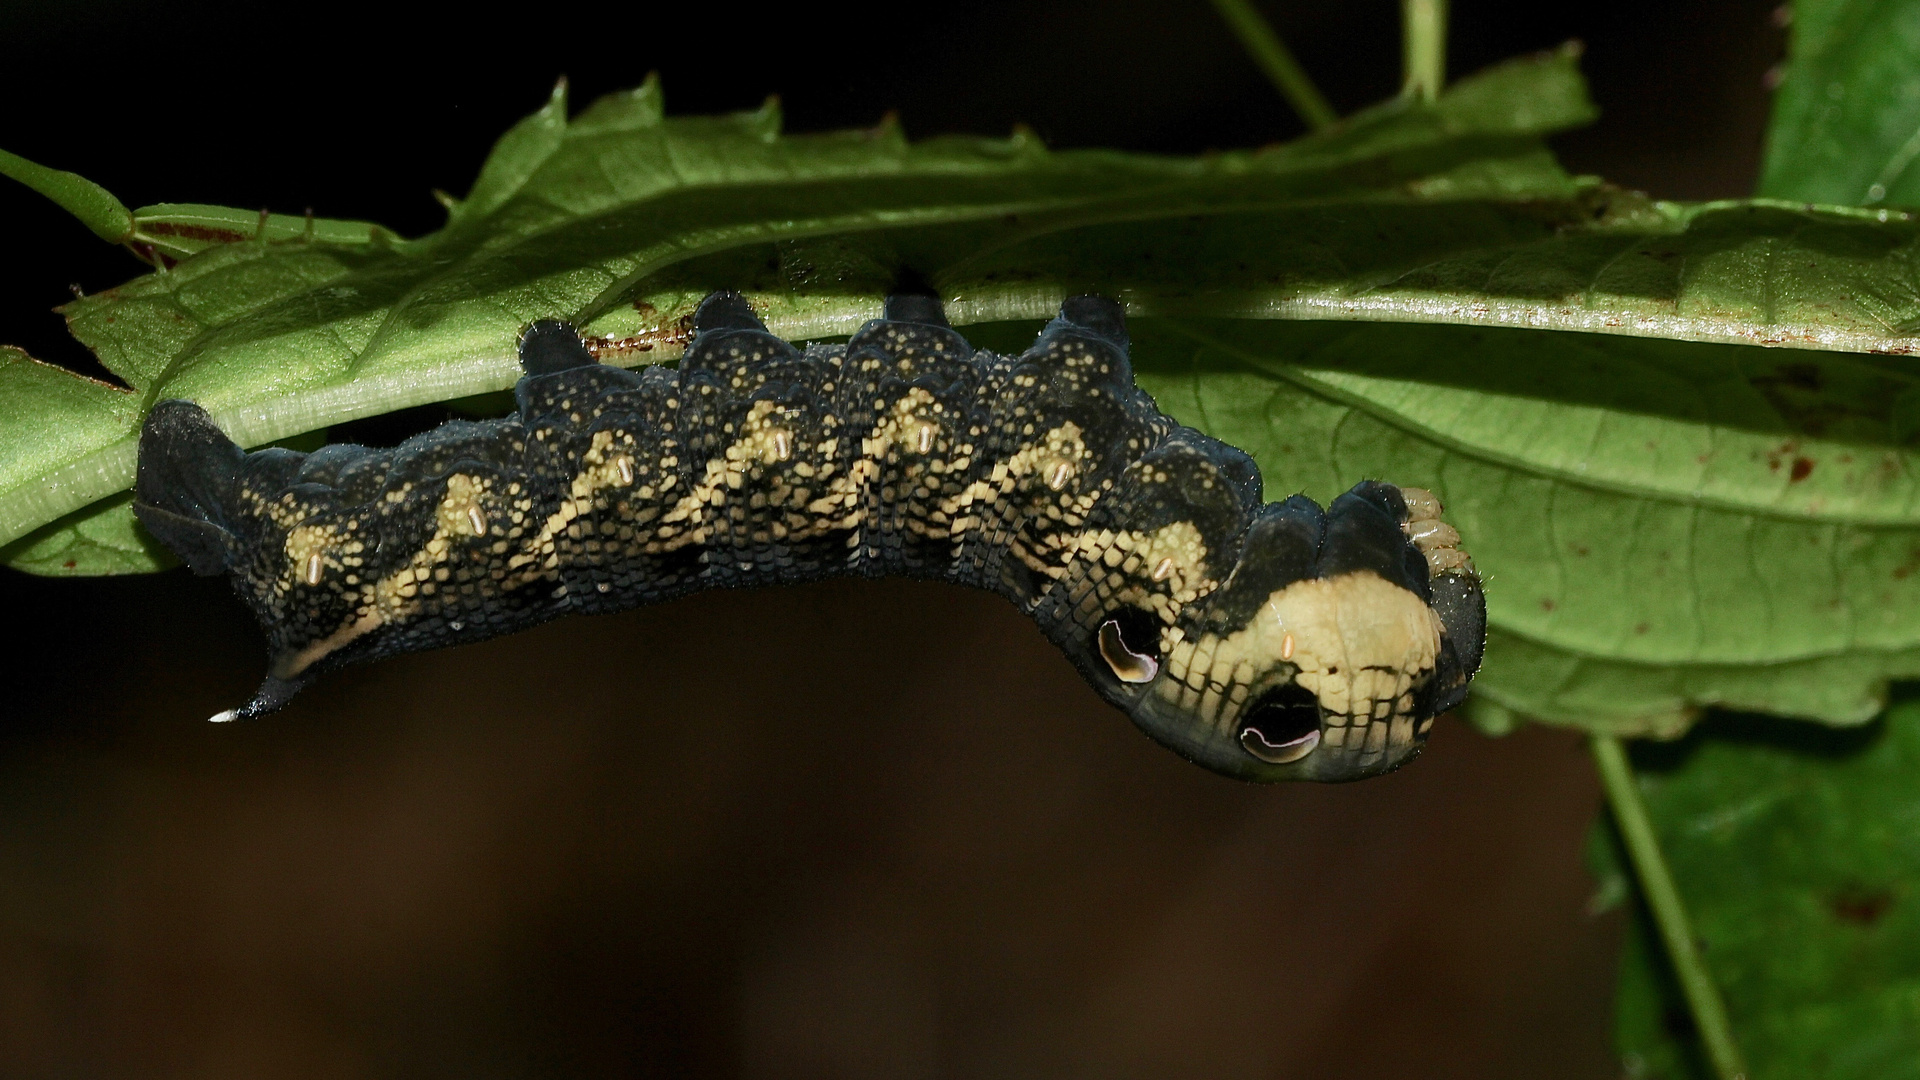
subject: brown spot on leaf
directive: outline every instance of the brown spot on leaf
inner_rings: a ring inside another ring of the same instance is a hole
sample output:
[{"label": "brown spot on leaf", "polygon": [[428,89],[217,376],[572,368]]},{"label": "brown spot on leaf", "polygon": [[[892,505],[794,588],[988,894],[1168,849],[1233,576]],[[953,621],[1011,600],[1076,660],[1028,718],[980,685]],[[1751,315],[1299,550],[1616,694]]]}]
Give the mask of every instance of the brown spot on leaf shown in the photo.
[{"label": "brown spot on leaf", "polygon": [[1639,635],[1645,635],[1650,629],[1649,624],[1642,622],[1635,625],[1633,629],[1634,634]]},{"label": "brown spot on leaf", "polygon": [[1895,897],[1890,890],[1883,888],[1871,889],[1856,886],[1843,889],[1829,898],[1829,907],[1837,920],[1863,926],[1871,926],[1882,918],[1893,905]]},{"label": "brown spot on leaf", "polygon": [[1907,578],[1920,569],[1920,547],[1911,548],[1904,561],[1892,571],[1892,577],[1898,580]]},{"label": "brown spot on leaf", "polygon": [[1789,477],[1789,483],[1797,483],[1807,478],[1814,469],[1815,463],[1806,457],[1796,457],[1793,462]]},{"label": "brown spot on leaf", "polygon": [[1554,600],[1550,598],[1542,598],[1540,602],[1542,609],[1547,612],[1551,612],[1555,610],[1556,604]]}]

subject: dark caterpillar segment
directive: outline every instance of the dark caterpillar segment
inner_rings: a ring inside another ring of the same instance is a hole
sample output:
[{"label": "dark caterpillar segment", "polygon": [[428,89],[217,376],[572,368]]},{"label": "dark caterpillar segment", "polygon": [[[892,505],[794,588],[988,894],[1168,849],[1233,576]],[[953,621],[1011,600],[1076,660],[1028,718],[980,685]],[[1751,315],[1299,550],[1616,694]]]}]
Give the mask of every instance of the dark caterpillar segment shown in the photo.
[{"label": "dark caterpillar segment", "polygon": [[1021,357],[973,351],[928,296],[897,296],[846,345],[797,348],[769,334],[739,295],[719,292],[702,304],[681,366],[631,372],[598,364],[566,324],[542,320],[524,334],[517,416],[481,423],[451,423],[388,451],[333,445],[307,456],[278,449],[243,455],[194,404],[161,402],[143,429],[136,512],[199,573],[227,573],[267,630],[274,661],[258,695],[224,719],[273,711],[315,675],[364,659],[494,636],[568,613],[615,610],[711,587],[797,581],[844,573],[930,577],[999,591],[1031,614],[1098,691],[1163,743],[1216,770],[1249,779],[1352,779],[1392,769],[1418,752],[1435,712],[1457,705],[1478,665],[1485,618],[1479,582],[1430,493],[1365,481],[1324,510],[1301,495],[1262,507],[1259,472],[1245,454],[1167,419],[1133,383],[1119,307],[1094,297],[1073,298]]},{"label": "dark caterpillar segment", "polygon": [[952,519],[942,508],[959,494],[970,472],[978,437],[991,421],[981,402],[981,370],[968,343],[948,326],[936,299],[909,296],[889,298],[885,319],[869,325],[848,342],[836,407],[846,410],[850,427],[863,431],[860,457],[870,461],[873,475],[860,483],[865,573],[941,576],[950,564]]},{"label": "dark caterpillar segment", "polygon": [[238,539],[226,508],[237,503],[240,478],[249,465],[249,457],[223,434],[199,407],[183,400],[160,401],[144,421],[138,472],[158,498],[142,502],[137,511],[149,530],[166,542],[173,552],[197,574],[208,576],[229,572],[235,562]]},{"label": "dark caterpillar segment", "polygon": [[1330,577],[1360,571],[1372,572],[1417,594],[1423,600],[1430,600],[1428,565],[1418,550],[1409,544],[1399,525],[1407,519],[1407,509],[1398,487],[1368,480],[1337,497],[1328,508],[1318,573]]},{"label": "dark caterpillar segment", "polygon": [[1070,575],[1073,562],[1096,554],[1084,548],[1099,537],[1088,528],[1098,507],[1119,489],[1129,468],[1177,428],[1133,382],[1116,305],[1085,296],[1069,301],[1026,353],[989,374],[998,387],[978,453],[988,462],[962,501],[954,559],[956,571],[970,574],[976,583],[999,590],[1026,608],[1052,587],[1052,579]]},{"label": "dark caterpillar segment", "polygon": [[[1245,456],[1188,428],[1176,428],[1139,456],[1128,442],[1111,448],[1126,464],[1088,516],[1077,549],[1032,611],[1045,633],[1070,656],[1078,659],[1083,675],[1096,682],[1114,682],[1109,662],[1094,645],[1099,626],[1114,618],[1124,627],[1131,612],[1144,612],[1158,629],[1170,630],[1193,618],[1198,600],[1211,594],[1237,561],[1248,517],[1259,508],[1259,479]],[[1137,698],[1147,686],[1116,686],[1114,692]]]},{"label": "dark caterpillar segment", "polygon": [[849,339],[837,378],[833,406],[853,435],[851,468],[857,472],[860,559],[863,573],[942,577],[949,569],[957,517],[950,510],[969,482],[991,419],[981,394],[988,374],[965,339],[948,327],[934,300],[923,297],[896,297],[888,299],[888,318],[869,324]]}]

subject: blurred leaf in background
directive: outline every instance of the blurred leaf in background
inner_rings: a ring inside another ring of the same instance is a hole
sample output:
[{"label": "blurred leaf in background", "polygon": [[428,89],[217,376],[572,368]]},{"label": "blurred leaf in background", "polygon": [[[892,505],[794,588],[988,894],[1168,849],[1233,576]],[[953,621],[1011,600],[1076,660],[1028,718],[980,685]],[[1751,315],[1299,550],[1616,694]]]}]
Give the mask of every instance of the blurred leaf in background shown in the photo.
[{"label": "blurred leaf in background", "polygon": [[[1908,687],[1878,721],[1857,732],[1833,732],[1752,716],[1718,715],[1677,745],[1640,747],[1641,787],[1755,1080],[1807,1077],[1885,1080],[1920,1077],[1920,694]],[[1920,206],[1920,174],[1909,168],[1920,140],[1920,4],[1806,0],[1791,7],[1792,51],[1780,81],[1761,189],[1767,196]],[[1709,1076],[1678,988],[1644,907],[1637,903],[1622,957],[1616,1007],[1616,1039],[1628,1076],[1675,1079]],[[1603,821],[1592,848],[1605,896],[1624,892],[1617,838]],[[1835,562],[1867,571],[1871,556],[1858,548],[1836,553]],[[1791,679],[1820,676],[1788,667],[1780,672],[1783,692],[1792,695]],[[1894,516],[1911,519],[1911,504]]]},{"label": "blurred leaf in background", "polygon": [[[1695,926],[1756,1080],[1795,1077],[1887,1080],[1920,1077],[1920,782],[1920,695],[1909,690],[1881,719],[1863,729],[1839,732],[1747,715],[1720,714],[1680,743],[1639,747],[1642,790],[1692,911]],[[1629,1075],[1673,1078],[1703,1076],[1684,1009],[1645,917],[1635,917],[1623,957],[1615,1027]],[[1612,838],[1601,846],[1601,881],[1613,879]]]},{"label": "blurred leaf in background", "polygon": [[1848,205],[1920,206],[1920,18],[1920,5],[1880,0],[1804,0],[1778,8],[1780,18],[1791,20],[1791,56],[1781,70],[1759,190],[1763,196]]}]

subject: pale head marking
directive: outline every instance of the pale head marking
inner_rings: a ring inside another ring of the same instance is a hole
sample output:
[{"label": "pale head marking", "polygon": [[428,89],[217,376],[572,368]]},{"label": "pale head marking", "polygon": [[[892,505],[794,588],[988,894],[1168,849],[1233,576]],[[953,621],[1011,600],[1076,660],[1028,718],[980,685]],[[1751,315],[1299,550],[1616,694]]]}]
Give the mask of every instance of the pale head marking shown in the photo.
[{"label": "pale head marking", "polygon": [[322,556],[318,551],[308,554],[304,567],[304,581],[309,586],[317,586],[321,581],[323,566]]},{"label": "pale head marking", "polygon": [[788,460],[791,455],[791,434],[784,429],[776,429],[770,434],[776,459],[783,461]]},{"label": "pale head marking", "polygon": [[1295,648],[1295,641],[1294,636],[1290,633],[1285,633],[1282,640],[1281,655],[1282,660],[1291,660],[1294,654]]},{"label": "pale head marking", "polygon": [[916,436],[916,444],[917,452],[923,454],[928,453],[932,448],[935,440],[936,430],[932,424],[923,424],[918,430]]},{"label": "pale head marking", "polygon": [[477,505],[469,505],[466,509],[466,517],[474,536],[479,537],[485,536],[487,532],[487,524],[485,516]]},{"label": "pale head marking", "polygon": [[227,709],[208,718],[209,722],[216,723],[220,723],[231,722],[237,718],[237,710],[231,709]]},{"label": "pale head marking", "polygon": [[1164,558],[1156,565],[1151,574],[1151,579],[1156,582],[1163,581],[1170,577],[1175,566],[1175,560],[1170,556]]},{"label": "pale head marking", "polygon": [[621,486],[630,486],[634,480],[634,471],[632,459],[624,454],[614,457],[613,464]]},{"label": "pale head marking", "polygon": [[1072,465],[1065,461],[1057,461],[1047,469],[1046,482],[1049,488],[1056,491],[1063,489],[1071,478],[1074,470]]}]

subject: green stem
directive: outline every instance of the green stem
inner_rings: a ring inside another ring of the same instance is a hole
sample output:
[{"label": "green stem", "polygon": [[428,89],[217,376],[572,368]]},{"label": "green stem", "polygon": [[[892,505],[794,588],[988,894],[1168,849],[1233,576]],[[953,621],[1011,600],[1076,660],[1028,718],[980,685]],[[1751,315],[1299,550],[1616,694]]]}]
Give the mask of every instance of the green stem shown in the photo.
[{"label": "green stem", "polygon": [[1314,130],[1326,129],[1337,121],[1337,115],[1272,28],[1247,0],[1212,0],[1215,7],[1237,37],[1300,117]]},{"label": "green stem", "polygon": [[1402,0],[1405,79],[1402,92],[1408,98],[1425,103],[1436,100],[1444,86],[1446,62],[1447,0]]},{"label": "green stem", "polygon": [[1724,1003],[1699,950],[1685,908],[1659,844],[1626,753],[1618,737],[1595,733],[1589,741],[1610,806],[1643,894],[1657,924],[1701,1038],[1719,1080],[1745,1080],[1746,1069],[1726,1015]]},{"label": "green stem", "polygon": [[133,236],[134,223],[131,212],[104,188],[72,172],[53,169],[0,149],[0,174],[11,177],[53,201],[78,219],[99,237],[114,243],[125,243]]}]

